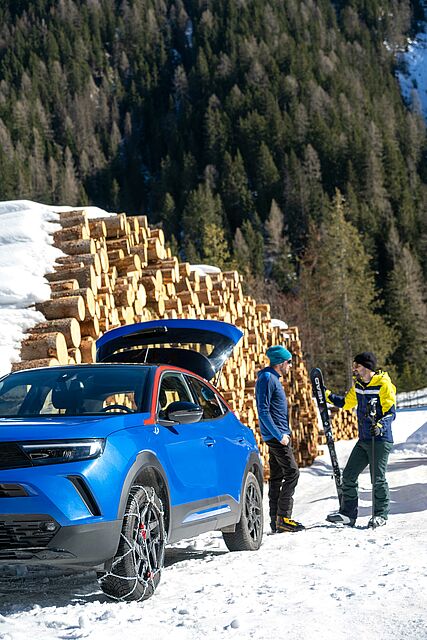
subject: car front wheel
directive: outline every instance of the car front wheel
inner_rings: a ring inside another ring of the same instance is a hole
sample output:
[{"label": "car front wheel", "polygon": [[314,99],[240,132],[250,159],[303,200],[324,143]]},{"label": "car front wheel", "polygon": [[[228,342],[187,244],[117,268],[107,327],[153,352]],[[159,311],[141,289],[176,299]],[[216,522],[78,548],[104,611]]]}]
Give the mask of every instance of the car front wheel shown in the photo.
[{"label": "car front wheel", "polygon": [[261,544],[263,532],[263,509],[261,489],[257,480],[254,474],[249,472],[246,479],[242,495],[242,510],[240,522],[237,523],[235,532],[223,532],[224,541],[227,547],[231,551],[258,550]]},{"label": "car front wheel", "polygon": [[119,545],[110,570],[100,578],[100,587],[108,597],[118,600],[135,601],[144,600],[152,596],[159,583],[163,565],[166,540],[162,504],[155,491],[152,487],[134,485],[130,490],[124,515]]}]

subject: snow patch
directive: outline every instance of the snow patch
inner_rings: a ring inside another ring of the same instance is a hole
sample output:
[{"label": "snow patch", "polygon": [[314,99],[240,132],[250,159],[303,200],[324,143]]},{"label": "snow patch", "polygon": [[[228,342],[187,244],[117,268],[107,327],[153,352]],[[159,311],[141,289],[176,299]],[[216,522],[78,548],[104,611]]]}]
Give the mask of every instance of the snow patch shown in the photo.
[{"label": "snow patch", "polygon": [[221,269],[212,265],[201,264],[197,265],[190,265],[190,271],[194,271],[199,273],[200,275],[204,276],[207,274],[216,274],[221,273]]},{"label": "snow patch", "polygon": [[45,205],[26,200],[0,201],[0,376],[9,373],[12,363],[19,360],[20,345],[26,331],[40,322],[44,321],[44,316],[33,308],[34,303],[50,299],[50,287],[44,275],[54,270],[55,260],[64,253],[53,246],[53,232],[61,228],[59,221],[59,212],[85,209],[90,219],[114,214],[110,214],[97,207],[78,207]]},{"label": "snow patch", "polygon": [[398,70],[397,75],[401,89],[402,94],[406,102],[411,105],[413,109],[420,112],[427,121],[427,23],[425,23],[422,31],[418,33],[413,41],[408,41],[407,50],[403,53],[398,55],[398,59],[403,63],[404,70]]}]

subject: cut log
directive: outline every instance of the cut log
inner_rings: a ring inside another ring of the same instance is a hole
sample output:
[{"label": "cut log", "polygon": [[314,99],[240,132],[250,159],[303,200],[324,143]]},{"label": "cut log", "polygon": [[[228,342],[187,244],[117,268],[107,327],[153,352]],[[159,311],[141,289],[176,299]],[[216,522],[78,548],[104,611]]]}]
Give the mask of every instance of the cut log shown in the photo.
[{"label": "cut log", "polygon": [[132,255],[133,254],[138,255],[141,261],[141,265],[146,266],[147,264],[147,246],[145,245],[139,245],[132,247],[130,251]]},{"label": "cut log", "polygon": [[63,334],[66,341],[67,347],[79,347],[81,338],[80,323],[74,318],[62,318],[40,323],[31,328],[31,333],[38,334],[42,334],[56,332],[60,332]]},{"label": "cut log", "polygon": [[51,299],[58,299],[63,297],[80,296],[83,298],[85,304],[86,316],[95,316],[95,297],[91,288],[83,288],[74,290],[53,292],[51,294]]},{"label": "cut log", "polygon": [[131,287],[127,286],[116,286],[114,293],[114,297],[116,306],[131,306],[135,299],[135,293]]},{"label": "cut log", "polygon": [[79,285],[76,279],[69,280],[62,280],[50,283],[52,293],[53,292],[59,292],[70,291],[79,289]]},{"label": "cut log", "polygon": [[80,226],[84,227],[89,232],[89,225],[86,212],[83,209],[82,211],[64,212],[60,213],[60,223],[63,229],[71,227]]},{"label": "cut log", "polygon": [[102,271],[101,262],[100,257],[98,253],[93,254],[89,253],[90,254],[85,254],[61,256],[56,259],[56,262],[61,266],[61,270],[57,267],[55,268],[59,271],[63,270],[67,268],[80,268],[86,265],[93,265],[96,275],[99,275]]},{"label": "cut log", "polygon": [[141,284],[139,284],[136,293],[136,299],[141,306],[144,307],[146,306],[147,297],[145,287]]},{"label": "cut log", "polygon": [[151,237],[153,238],[148,238],[147,255],[148,262],[157,262],[165,258],[165,250],[164,246],[161,242],[158,237]]},{"label": "cut log", "polygon": [[184,263],[179,263],[179,271],[181,278],[190,278],[191,271],[191,267],[190,263],[186,262]]},{"label": "cut log", "polygon": [[45,367],[57,366],[60,364],[56,358],[43,358],[45,359],[28,360],[17,362],[12,364],[12,371],[17,371],[36,368]]},{"label": "cut log", "polygon": [[151,228],[151,238],[158,238],[161,244],[164,246],[165,242],[165,238],[163,230],[160,228]]},{"label": "cut log", "polygon": [[106,238],[118,238],[125,235],[126,219],[126,214],[122,213],[115,216],[107,217],[103,218],[106,228]]},{"label": "cut log", "polygon": [[44,359],[54,357],[62,364],[67,364],[68,360],[67,344],[64,335],[59,332],[53,332],[40,335],[33,333],[23,340],[21,344],[21,360],[33,360]]},{"label": "cut log", "polygon": [[123,236],[122,238],[110,239],[107,240],[107,248],[108,252],[121,249],[124,251],[125,255],[129,255],[131,246],[128,238]]},{"label": "cut log", "polygon": [[43,314],[48,320],[64,318],[75,318],[80,321],[85,320],[85,303],[82,296],[69,296],[46,301],[40,303],[36,303],[35,308]]},{"label": "cut log", "polygon": [[84,240],[79,240],[61,241],[60,245],[60,249],[65,253],[69,255],[77,255],[81,254],[94,253],[97,251],[94,239],[82,239]]},{"label": "cut log", "polygon": [[95,293],[97,290],[97,278],[93,266],[90,265],[82,268],[70,269],[67,271],[55,272],[46,274],[46,278],[49,282],[53,282],[66,279],[76,279],[82,289],[83,288],[90,287]]},{"label": "cut log", "polygon": [[61,229],[53,233],[54,246],[59,246],[62,242],[66,242],[72,240],[86,240],[90,237],[88,229],[79,225]]},{"label": "cut log", "polygon": [[91,363],[95,362],[96,358],[96,343],[94,338],[87,336],[82,339],[80,346],[81,357],[83,363]]},{"label": "cut log", "polygon": [[141,271],[141,260],[138,254],[132,254],[125,257],[121,260],[116,263],[118,274],[123,276],[129,272],[136,271]]},{"label": "cut log", "polygon": [[96,339],[100,336],[100,325],[101,321],[96,316],[86,320],[80,324],[81,333],[84,338],[89,336]]},{"label": "cut log", "polygon": [[92,238],[105,238],[107,234],[107,229],[104,220],[100,219],[93,219],[89,220],[89,224],[90,234]]}]

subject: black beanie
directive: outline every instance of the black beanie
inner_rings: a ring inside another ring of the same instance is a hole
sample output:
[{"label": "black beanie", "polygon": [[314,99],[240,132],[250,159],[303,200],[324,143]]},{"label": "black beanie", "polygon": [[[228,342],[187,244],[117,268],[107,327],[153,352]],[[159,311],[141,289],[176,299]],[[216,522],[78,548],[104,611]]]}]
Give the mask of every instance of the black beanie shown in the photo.
[{"label": "black beanie", "polygon": [[368,352],[363,352],[359,354],[354,357],[354,362],[355,362],[372,371],[376,371],[377,365],[377,360],[375,355],[371,352],[367,351]]}]

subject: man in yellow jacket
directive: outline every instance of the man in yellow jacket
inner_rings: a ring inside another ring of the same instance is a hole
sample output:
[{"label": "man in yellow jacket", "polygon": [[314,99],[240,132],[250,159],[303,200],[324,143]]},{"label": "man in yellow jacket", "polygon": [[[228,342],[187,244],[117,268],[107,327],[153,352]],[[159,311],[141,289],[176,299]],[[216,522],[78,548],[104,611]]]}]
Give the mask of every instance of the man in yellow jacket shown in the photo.
[{"label": "man in yellow jacket", "polygon": [[[328,402],[345,409],[357,408],[358,432],[359,439],[352,451],[343,472],[342,481],[342,498],[340,510],[327,516],[327,521],[354,526],[358,513],[358,477],[368,464],[374,481],[375,511],[367,526],[375,527],[385,525],[387,521],[389,509],[389,491],[385,475],[389,455],[393,445],[392,431],[391,427],[396,411],[396,389],[387,373],[377,369],[377,361],[373,352],[364,352],[355,356],[353,364],[354,384],[344,397],[334,394],[327,390],[326,395]],[[374,469],[371,468],[372,456],[372,438],[374,438]]]}]

